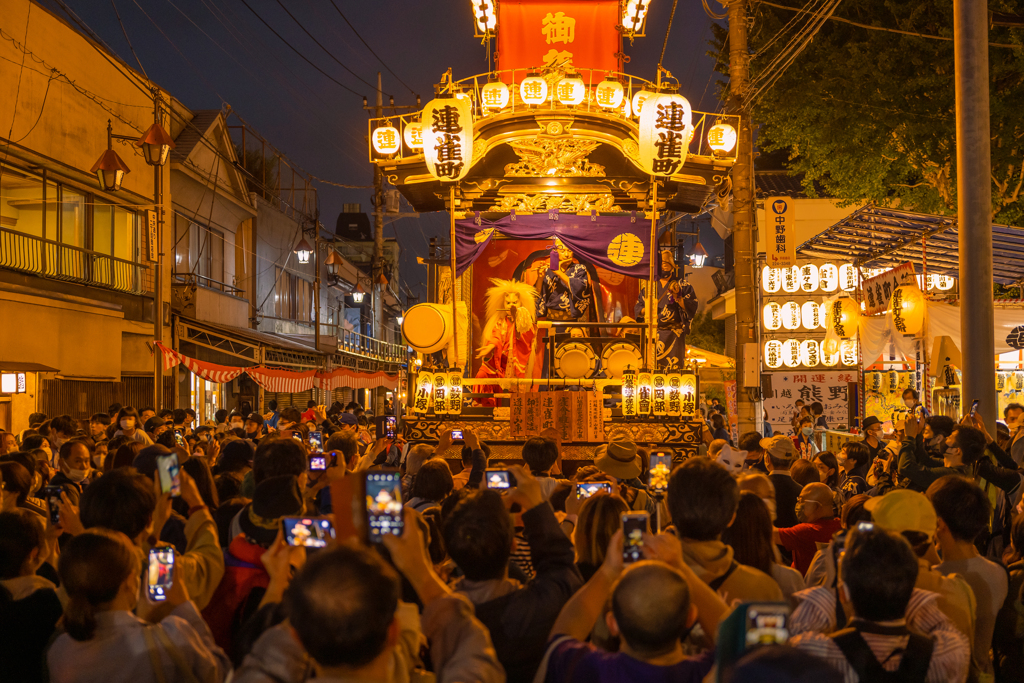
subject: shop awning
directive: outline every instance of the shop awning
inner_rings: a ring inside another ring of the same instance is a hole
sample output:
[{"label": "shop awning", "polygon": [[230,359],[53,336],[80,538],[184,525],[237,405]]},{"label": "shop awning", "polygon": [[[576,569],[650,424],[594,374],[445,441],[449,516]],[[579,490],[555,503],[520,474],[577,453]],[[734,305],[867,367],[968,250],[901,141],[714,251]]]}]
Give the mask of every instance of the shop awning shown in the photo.
[{"label": "shop awning", "polygon": [[[958,232],[956,217],[915,213],[867,205],[796,248],[797,252],[806,257],[850,261],[864,268],[893,268],[905,262],[913,263],[918,273],[923,273],[925,262],[929,273],[959,277]],[[993,224],[993,279],[1000,284],[1012,284],[1024,279],[1024,228]]]},{"label": "shop awning", "polygon": [[0,361],[0,371],[7,372],[33,372],[56,373],[60,372],[59,369],[44,365],[39,363],[29,362],[18,362]]}]

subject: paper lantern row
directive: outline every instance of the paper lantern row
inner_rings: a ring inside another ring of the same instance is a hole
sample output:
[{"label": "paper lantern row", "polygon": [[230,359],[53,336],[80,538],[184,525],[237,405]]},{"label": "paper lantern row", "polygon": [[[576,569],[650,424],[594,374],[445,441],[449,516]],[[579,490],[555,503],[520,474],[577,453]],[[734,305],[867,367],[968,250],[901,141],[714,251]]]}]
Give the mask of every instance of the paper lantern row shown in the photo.
[{"label": "paper lantern row", "polygon": [[622,376],[621,392],[622,398],[622,416],[628,418],[643,415],[692,417],[697,414],[697,379],[695,374],[668,374],[626,370]]},{"label": "paper lantern row", "polygon": [[801,327],[812,330],[824,327],[827,314],[827,306],[824,302],[820,304],[810,301],[801,304],[792,301],[781,304],[771,301],[763,307],[763,324],[765,329],[774,331],[783,328],[791,330],[795,330]]},{"label": "paper lantern row", "polygon": [[774,294],[779,292],[794,293],[799,291],[809,293],[821,291],[829,293],[839,290],[850,291],[857,289],[857,270],[850,264],[835,265],[828,263],[821,266],[806,264],[789,268],[773,268],[765,266],[762,270],[761,284],[764,292]]},{"label": "paper lantern row", "polygon": [[996,379],[996,387],[998,392],[1007,393],[1019,392],[1024,391],[1024,372],[997,372]]},{"label": "paper lantern row", "polygon": [[435,414],[461,414],[463,405],[463,392],[462,375],[460,371],[434,373],[425,370],[417,375],[414,382],[415,392],[412,403],[413,413],[427,413],[432,406]]},{"label": "paper lantern row", "polygon": [[790,339],[785,341],[777,340],[768,340],[764,346],[764,363],[767,368],[776,369],[783,367],[815,367],[819,365],[833,367],[840,364],[844,366],[854,366],[858,363],[857,341],[852,339],[844,340],[829,354],[824,341]]},{"label": "paper lantern row", "polygon": [[865,390],[874,393],[884,393],[896,395],[900,394],[905,390],[913,386],[913,373],[904,371],[891,370],[883,372],[879,371],[865,373],[864,378],[865,385]]}]

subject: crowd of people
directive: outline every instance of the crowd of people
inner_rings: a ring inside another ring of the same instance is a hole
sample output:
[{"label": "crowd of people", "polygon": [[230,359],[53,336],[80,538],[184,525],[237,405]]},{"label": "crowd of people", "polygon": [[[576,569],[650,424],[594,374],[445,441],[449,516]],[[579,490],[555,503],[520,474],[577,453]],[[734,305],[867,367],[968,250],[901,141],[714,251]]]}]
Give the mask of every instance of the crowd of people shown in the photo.
[{"label": "crowd of people", "polygon": [[[472,429],[423,444],[387,436],[358,404],[276,409],[261,414],[247,405],[202,425],[191,410],[156,411],[115,405],[85,421],[33,414],[26,429],[0,435],[0,679],[5,681],[108,682],[299,683],[303,681],[662,681],[1024,681],[1024,517],[1021,513],[1024,406],[1011,405],[995,438],[971,415],[960,421],[914,411],[893,435],[865,419],[866,438],[833,453],[810,447],[821,410],[794,417],[794,435],[743,433],[735,445],[721,437],[722,419],[704,431],[701,455],[689,457],[617,439],[596,448],[592,463],[564,462],[557,433],[548,430],[521,443],[521,464],[504,466]],[[364,489],[375,475],[393,472],[403,505],[393,526],[375,541],[359,511],[378,501]],[[337,536],[313,547],[289,543],[288,519],[329,520]],[[178,466],[175,487],[167,489],[162,465],[172,453]],[[745,637],[727,635],[743,609]],[[753,608],[784,615],[760,622]]]}]

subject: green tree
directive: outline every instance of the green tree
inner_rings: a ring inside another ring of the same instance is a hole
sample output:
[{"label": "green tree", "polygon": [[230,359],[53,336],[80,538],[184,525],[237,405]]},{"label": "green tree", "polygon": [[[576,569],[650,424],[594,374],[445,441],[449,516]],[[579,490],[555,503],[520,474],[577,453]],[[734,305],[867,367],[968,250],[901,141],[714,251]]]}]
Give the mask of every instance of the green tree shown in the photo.
[{"label": "green tree", "polygon": [[[787,151],[790,171],[803,174],[808,195],[824,194],[856,203],[866,201],[936,214],[955,214],[957,198],[954,62],[952,0],[844,0],[833,16],[867,25],[948,38],[939,40],[864,28],[829,19],[774,84],[754,96],[752,112],[759,147],[763,152]],[[996,222],[1020,225],[1024,216],[1024,144],[1021,139],[1024,134],[1024,50],[990,46],[990,70],[993,210]],[[775,39],[786,23],[795,20],[803,27],[810,15],[752,2],[751,71],[754,84],[768,82],[777,71],[769,65],[794,34],[792,30]],[[1021,45],[1024,32],[997,27],[990,31],[990,42]],[[714,44],[721,71],[727,71],[728,49],[725,30],[716,26]],[[989,10],[1024,15],[1024,0],[989,0]],[[779,4],[797,4],[796,0],[780,0]],[[723,85],[721,96],[727,97],[727,85]]]},{"label": "green tree", "polygon": [[725,320],[713,320],[710,310],[702,314],[698,314],[691,323],[691,330],[686,339],[687,344],[715,353],[724,353],[725,345]]}]

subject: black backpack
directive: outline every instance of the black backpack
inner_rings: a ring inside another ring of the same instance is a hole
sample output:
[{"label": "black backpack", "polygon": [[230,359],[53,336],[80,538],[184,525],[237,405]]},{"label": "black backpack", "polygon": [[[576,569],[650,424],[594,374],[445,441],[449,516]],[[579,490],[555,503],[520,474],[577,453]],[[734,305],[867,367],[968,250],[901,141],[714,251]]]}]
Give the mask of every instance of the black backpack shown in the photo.
[{"label": "black backpack", "polygon": [[[924,683],[932,657],[935,642],[929,637],[911,632],[905,627],[885,627],[855,619],[851,623],[851,627],[838,631],[830,636],[843,653],[847,661],[857,674],[859,680],[863,683]],[[893,672],[885,670],[861,635],[861,631],[883,635],[910,636],[897,670]]]}]

